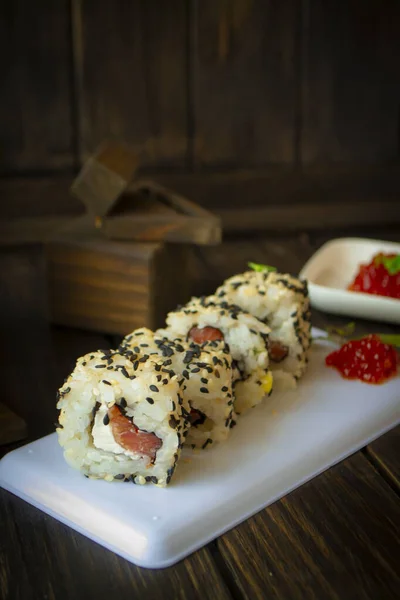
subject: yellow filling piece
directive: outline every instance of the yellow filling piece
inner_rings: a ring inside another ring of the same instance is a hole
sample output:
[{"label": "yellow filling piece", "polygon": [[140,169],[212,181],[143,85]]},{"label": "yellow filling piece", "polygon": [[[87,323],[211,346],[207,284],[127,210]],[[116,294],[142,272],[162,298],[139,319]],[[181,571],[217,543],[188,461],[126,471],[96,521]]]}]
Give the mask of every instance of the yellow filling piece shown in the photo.
[{"label": "yellow filling piece", "polygon": [[261,385],[263,390],[267,395],[271,392],[273,385],[273,377],[271,372],[267,372],[261,379]]}]

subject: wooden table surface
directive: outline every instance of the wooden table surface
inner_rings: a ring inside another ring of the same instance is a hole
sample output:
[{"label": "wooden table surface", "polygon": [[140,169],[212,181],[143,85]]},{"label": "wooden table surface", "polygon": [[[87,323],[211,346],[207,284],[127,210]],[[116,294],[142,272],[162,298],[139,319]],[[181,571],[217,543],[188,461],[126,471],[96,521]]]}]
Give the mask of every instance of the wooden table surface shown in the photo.
[{"label": "wooden table surface", "polygon": [[[78,599],[186,598],[237,599],[277,598],[282,599],[375,599],[400,598],[399,558],[400,492],[400,428],[397,428],[275,503],[174,566],[163,570],[148,570],[136,567],[5,491],[0,491],[0,596],[1,600]],[[1,361],[2,401],[27,420],[30,441],[52,431],[56,418],[55,391],[73,366],[77,356],[93,349],[115,345],[116,340],[111,337],[75,330],[48,326],[45,293],[45,266],[41,247],[7,249],[1,253],[0,285],[1,315]],[[243,270],[248,260],[276,265],[279,270],[297,272],[308,257],[330,236],[314,233],[264,239],[227,241],[218,248],[196,249],[192,255],[193,293],[209,293],[224,277]],[[342,324],[347,320],[313,311],[313,325]],[[390,331],[399,333],[399,328],[359,321],[356,331]],[[395,231],[372,231],[370,237],[399,240],[400,234]],[[16,444],[0,447],[1,455],[14,448]]]}]

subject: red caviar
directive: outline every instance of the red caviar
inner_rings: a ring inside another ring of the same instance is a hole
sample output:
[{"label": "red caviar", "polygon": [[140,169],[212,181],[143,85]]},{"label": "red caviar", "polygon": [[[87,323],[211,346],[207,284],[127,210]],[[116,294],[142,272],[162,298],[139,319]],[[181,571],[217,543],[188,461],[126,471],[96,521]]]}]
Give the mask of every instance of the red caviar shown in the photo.
[{"label": "red caviar", "polygon": [[384,264],[385,259],[393,259],[398,255],[392,254],[377,253],[373,258],[369,264],[361,264],[358,272],[353,282],[348,287],[349,290],[395,298],[400,299],[400,271],[391,275]]},{"label": "red caviar", "polygon": [[398,356],[394,347],[383,343],[377,335],[371,334],[359,340],[350,341],[344,344],[340,349],[333,352],[328,355],[325,360],[327,366],[331,366],[337,369],[345,379],[358,379],[366,383],[378,384],[383,382],[397,373]]}]

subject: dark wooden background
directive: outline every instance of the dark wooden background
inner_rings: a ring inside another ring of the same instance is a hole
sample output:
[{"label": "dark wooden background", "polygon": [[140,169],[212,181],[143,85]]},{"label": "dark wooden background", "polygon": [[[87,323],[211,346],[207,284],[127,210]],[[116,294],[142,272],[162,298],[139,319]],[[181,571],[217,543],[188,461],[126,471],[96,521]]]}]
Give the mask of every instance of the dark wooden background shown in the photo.
[{"label": "dark wooden background", "polygon": [[[227,229],[291,228],[400,222],[400,4],[399,0],[125,0],[16,0],[1,2],[0,47],[2,81],[0,99],[0,173],[7,189],[10,180],[70,176],[105,137],[123,138],[137,146],[143,167],[165,182],[221,213]],[[7,196],[0,187],[1,204]]]}]

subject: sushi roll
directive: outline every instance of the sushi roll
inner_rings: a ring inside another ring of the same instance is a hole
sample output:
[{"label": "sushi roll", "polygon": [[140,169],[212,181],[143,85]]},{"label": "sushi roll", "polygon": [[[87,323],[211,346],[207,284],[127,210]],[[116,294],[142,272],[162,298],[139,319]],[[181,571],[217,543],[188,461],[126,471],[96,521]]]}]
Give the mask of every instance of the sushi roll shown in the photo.
[{"label": "sushi roll", "polygon": [[271,368],[273,372],[275,385],[278,389],[286,389],[295,387],[297,381],[304,373],[307,363],[307,353],[310,346],[311,336],[310,311],[307,282],[289,275],[265,270],[263,271],[249,271],[232,277],[225,281],[216,291],[216,295],[220,300],[236,304],[268,325],[271,331],[270,335],[269,354]]},{"label": "sushi roll", "polygon": [[57,407],[60,411],[57,430],[59,442],[63,448],[65,458],[69,465],[82,471],[86,476],[111,481],[115,479],[141,484],[151,482],[161,486],[167,485],[172,477],[189,424],[188,417],[188,407],[182,397],[182,389],[177,376],[164,359],[146,354],[139,357],[128,356],[122,352],[98,351],[78,359],[75,369],[59,391]]},{"label": "sushi roll", "polygon": [[185,441],[185,445],[198,449],[209,447],[212,443],[226,440],[232,426],[235,421],[235,415],[233,407],[233,380],[237,373],[228,347],[224,341],[213,341],[200,344],[190,343],[181,338],[172,336],[168,338],[169,331],[161,330],[155,333],[146,328],[142,328],[131,333],[123,341],[120,348],[127,356],[131,353],[138,355],[146,351],[152,358],[153,354],[166,358],[172,369],[181,377],[182,393],[183,398],[190,406],[190,413],[189,418],[191,425]]},{"label": "sushi roll", "polygon": [[239,307],[213,297],[194,298],[182,308],[168,314],[166,322],[168,335],[175,336],[200,344],[219,340],[223,340],[227,343],[234,362],[239,374],[234,385],[235,400],[234,405],[235,411],[238,415],[260,403],[264,397],[271,393],[273,381],[269,366],[268,350],[270,329],[267,325]]}]

